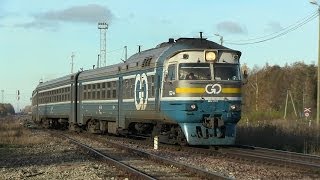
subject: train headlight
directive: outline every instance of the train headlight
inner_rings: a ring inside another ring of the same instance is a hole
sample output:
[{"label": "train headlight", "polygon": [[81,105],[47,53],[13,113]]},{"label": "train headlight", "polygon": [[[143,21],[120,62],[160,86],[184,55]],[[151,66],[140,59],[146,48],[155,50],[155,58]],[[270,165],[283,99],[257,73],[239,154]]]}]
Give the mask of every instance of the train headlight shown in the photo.
[{"label": "train headlight", "polygon": [[197,111],[198,109],[198,108],[197,104],[186,104],[186,111]]},{"label": "train headlight", "polygon": [[240,109],[240,105],[236,104],[232,104],[231,106],[230,104],[230,108],[229,106],[230,111],[240,111],[241,107]]},{"label": "train headlight", "polygon": [[217,56],[217,52],[215,51],[207,50],[209,51],[204,51],[204,57],[205,55],[204,59],[207,61],[215,61]]}]

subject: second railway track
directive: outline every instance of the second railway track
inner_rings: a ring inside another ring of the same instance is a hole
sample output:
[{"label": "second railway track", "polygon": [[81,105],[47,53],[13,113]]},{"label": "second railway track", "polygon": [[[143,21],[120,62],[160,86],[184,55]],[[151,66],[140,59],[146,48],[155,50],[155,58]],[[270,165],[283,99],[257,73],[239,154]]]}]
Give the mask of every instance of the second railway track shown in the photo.
[{"label": "second railway track", "polygon": [[320,169],[320,156],[304,154],[291,152],[287,151],[283,151],[271,149],[257,147],[253,147],[251,148],[225,148],[220,151],[220,152],[228,154],[236,157],[243,158],[260,161],[262,162],[266,162],[278,165],[294,167],[305,168],[306,169],[319,171]]},{"label": "second railway track", "polygon": [[[318,172],[320,171],[320,156],[298,153],[271,149],[256,147],[245,146],[235,147],[232,146],[220,147],[216,150],[215,148],[208,148],[210,149],[195,147],[179,147],[174,145],[161,144],[161,148],[166,148],[174,150],[184,151],[190,153],[207,155],[220,156],[225,158],[236,159],[247,161],[252,161],[276,166],[298,168]],[[149,144],[145,141],[135,140],[130,140],[142,146],[151,147],[150,142]]]}]

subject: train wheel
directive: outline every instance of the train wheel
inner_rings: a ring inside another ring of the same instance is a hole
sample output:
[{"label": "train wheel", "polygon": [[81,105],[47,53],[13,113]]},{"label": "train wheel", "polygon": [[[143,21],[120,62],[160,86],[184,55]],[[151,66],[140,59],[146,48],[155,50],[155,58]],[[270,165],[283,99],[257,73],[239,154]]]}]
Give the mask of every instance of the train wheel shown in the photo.
[{"label": "train wheel", "polygon": [[176,128],[177,134],[177,143],[182,146],[187,146],[188,145],[187,140],[185,137],[184,133],[183,132],[180,127],[178,127]]},{"label": "train wheel", "polygon": [[99,121],[95,120],[89,120],[89,122],[87,124],[87,131],[91,133],[100,133],[100,126]]},{"label": "train wheel", "polygon": [[50,123],[48,119],[42,119],[41,122],[41,126],[46,129],[49,129],[50,127]]}]

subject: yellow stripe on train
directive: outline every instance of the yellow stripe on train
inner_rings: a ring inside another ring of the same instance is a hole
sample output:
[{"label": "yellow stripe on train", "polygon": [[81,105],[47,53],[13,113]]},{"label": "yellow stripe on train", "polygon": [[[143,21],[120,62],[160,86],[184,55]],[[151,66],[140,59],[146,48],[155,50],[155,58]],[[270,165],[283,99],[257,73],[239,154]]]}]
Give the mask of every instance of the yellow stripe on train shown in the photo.
[{"label": "yellow stripe on train", "polygon": [[241,93],[241,88],[222,88],[222,93],[229,94]]},{"label": "yellow stripe on train", "polygon": [[[179,94],[201,94],[205,93],[205,88],[193,88],[183,87],[179,87],[181,88],[176,88],[176,93]],[[241,88],[222,88],[222,92],[220,93],[228,94],[232,94],[241,93]]]},{"label": "yellow stripe on train", "polygon": [[191,94],[189,93],[196,94],[201,94],[205,93],[205,89],[203,88],[176,88],[176,93],[179,94]]}]

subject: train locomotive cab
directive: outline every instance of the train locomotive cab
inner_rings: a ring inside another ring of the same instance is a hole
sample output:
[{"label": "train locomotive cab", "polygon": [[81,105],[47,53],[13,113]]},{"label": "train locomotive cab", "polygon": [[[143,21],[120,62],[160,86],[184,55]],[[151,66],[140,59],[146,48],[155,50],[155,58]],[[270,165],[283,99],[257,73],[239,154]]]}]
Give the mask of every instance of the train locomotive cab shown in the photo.
[{"label": "train locomotive cab", "polygon": [[[174,54],[164,62],[163,88],[161,99],[161,109],[167,119],[177,122],[184,136],[177,139],[184,140],[190,145],[231,145],[235,143],[236,129],[236,125],[241,117],[241,77],[239,60],[241,53],[230,49],[215,50],[211,49],[196,49],[194,50],[186,50],[180,51]],[[177,130],[175,134],[180,134]]]}]

